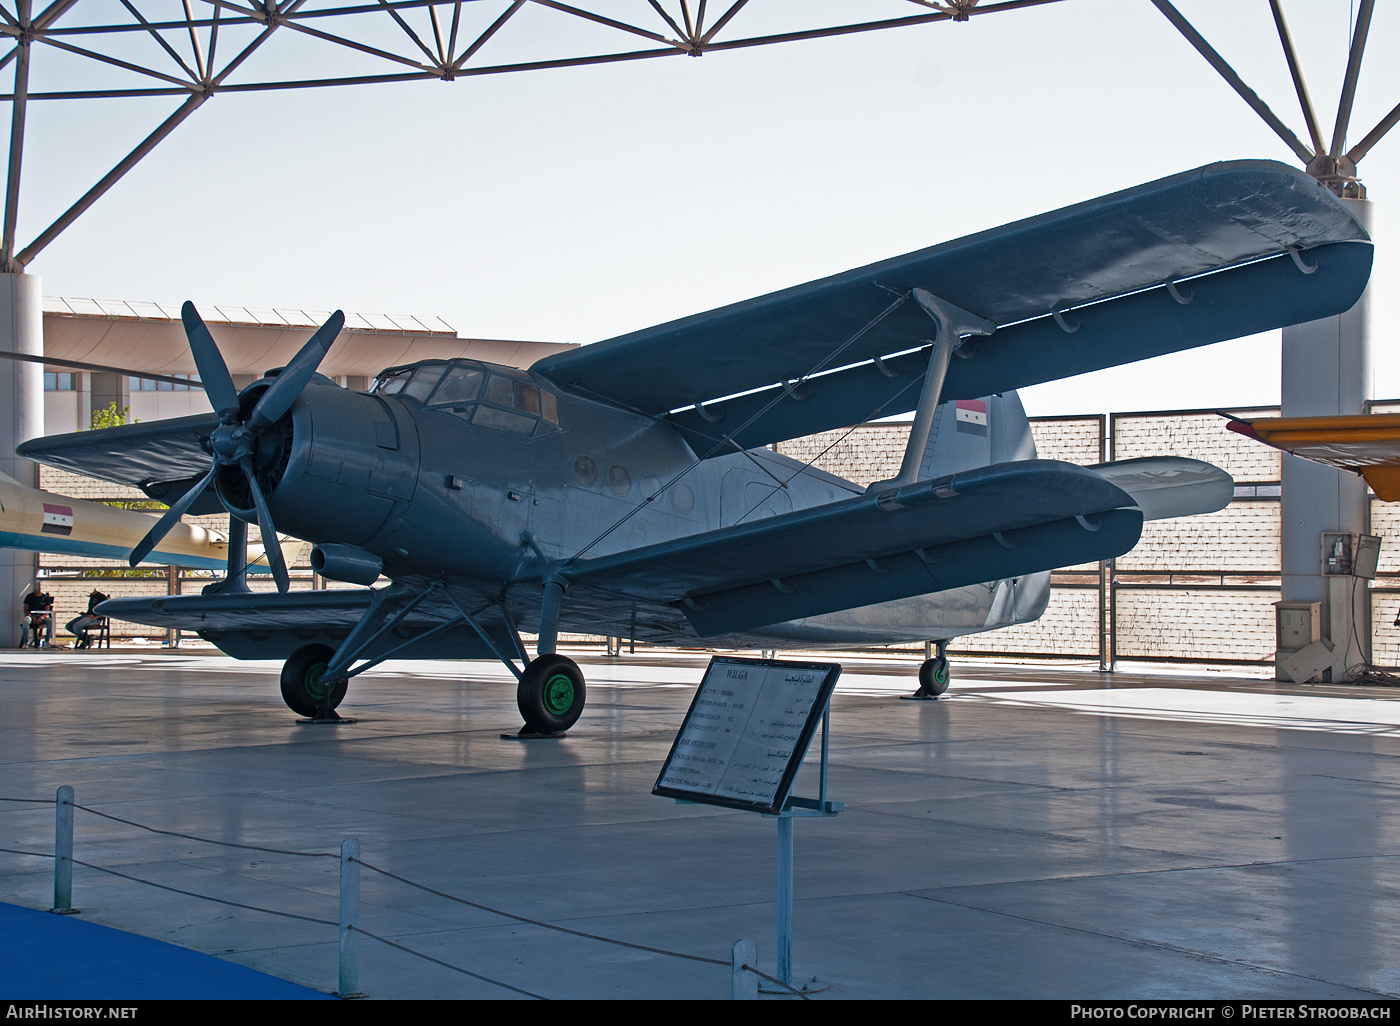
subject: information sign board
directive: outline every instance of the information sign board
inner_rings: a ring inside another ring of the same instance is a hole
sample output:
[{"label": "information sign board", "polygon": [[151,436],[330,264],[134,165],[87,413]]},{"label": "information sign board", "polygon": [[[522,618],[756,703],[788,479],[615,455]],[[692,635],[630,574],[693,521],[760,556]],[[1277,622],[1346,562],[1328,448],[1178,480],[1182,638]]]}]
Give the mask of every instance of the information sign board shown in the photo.
[{"label": "information sign board", "polygon": [[782,811],[802,760],[842,669],[839,664],[713,657],[651,793],[658,795],[772,814]]}]

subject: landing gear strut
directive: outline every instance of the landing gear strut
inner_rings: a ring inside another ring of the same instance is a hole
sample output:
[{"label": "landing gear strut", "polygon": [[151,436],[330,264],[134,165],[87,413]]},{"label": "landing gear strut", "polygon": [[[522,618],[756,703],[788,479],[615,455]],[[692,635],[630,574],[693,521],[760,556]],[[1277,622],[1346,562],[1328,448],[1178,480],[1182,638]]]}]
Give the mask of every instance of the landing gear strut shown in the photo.
[{"label": "landing gear strut", "polygon": [[936,647],[936,655],[926,659],[920,666],[918,673],[919,689],[908,698],[916,700],[934,700],[947,691],[950,681],[950,670],[946,652],[948,641],[933,642]]},{"label": "landing gear strut", "polygon": [[584,675],[574,661],[556,652],[558,629],[565,589],[563,581],[548,576],[545,580],[536,658],[528,663],[520,675],[517,690],[517,706],[526,724],[517,738],[558,736],[572,727],[582,713],[586,698]]}]

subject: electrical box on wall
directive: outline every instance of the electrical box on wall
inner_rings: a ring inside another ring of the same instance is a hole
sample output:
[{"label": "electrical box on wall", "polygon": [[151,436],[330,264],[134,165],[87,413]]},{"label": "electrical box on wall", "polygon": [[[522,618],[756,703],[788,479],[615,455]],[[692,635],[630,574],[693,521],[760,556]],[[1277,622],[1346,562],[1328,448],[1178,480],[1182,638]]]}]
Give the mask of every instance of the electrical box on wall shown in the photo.
[{"label": "electrical box on wall", "polygon": [[1358,538],[1352,572],[1354,576],[1368,580],[1374,580],[1377,572],[1381,543],[1380,536],[1362,535]]},{"label": "electrical box on wall", "polygon": [[1350,576],[1373,580],[1377,570],[1381,541],[1380,536],[1364,535],[1357,536],[1347,532],[1328,532],[1321,535],[1322,564],[1321,575],[1325,577]]},{"label": "electrical box on wall", "polygon": [[1321,575],[1326,577],[1351,576],[1353,560],[1353,535],[1348,532],[1335,532],[1321,534],[1322,564]]},{"label": "electrical box on wall", "polygon": [[1287,654],[1299,652],[1320,639],[1321,602],[1281,601],[1273,603],[1276,609],[1276,648],[1279,660]]}]

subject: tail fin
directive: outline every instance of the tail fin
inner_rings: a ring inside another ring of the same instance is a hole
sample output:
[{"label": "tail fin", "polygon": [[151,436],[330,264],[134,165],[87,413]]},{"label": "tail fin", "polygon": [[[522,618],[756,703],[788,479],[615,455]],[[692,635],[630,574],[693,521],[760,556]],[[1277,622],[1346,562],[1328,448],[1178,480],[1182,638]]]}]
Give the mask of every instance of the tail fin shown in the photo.
[{"label": "tail fin", "polygon": [[926,480],[992,464],[1037,458],[1035,445],[1025,412],[1016,391],[1009,391],[1003,394],[972,400],[947,401],[938,407],[921,466],[920,479]]}]

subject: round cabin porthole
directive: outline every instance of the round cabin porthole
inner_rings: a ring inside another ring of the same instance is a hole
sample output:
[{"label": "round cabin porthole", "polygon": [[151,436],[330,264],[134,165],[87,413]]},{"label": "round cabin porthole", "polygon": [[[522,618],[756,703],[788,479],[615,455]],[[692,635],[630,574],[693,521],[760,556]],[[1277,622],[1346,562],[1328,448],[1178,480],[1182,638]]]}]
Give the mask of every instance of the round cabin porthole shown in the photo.
[{"label": "round cabin porthole", "polygon": [[597,465],[588,455],[579,455],[574,462],[574,472],[578,481],[585,487],[591,487],[596,483],[598,476]]},{"label": "round cabin porthole", "polygon": [[690,487],[683,483],[677,483],[671,487],[670,492],[671,503],[676,512],[682,514],[687,514],[691,512],[694,506],[694,495]]},{"label": "round cabin porthole", "polygon": [[631,489],[631,477],[626,468],[620,465],[613,465],[608,472],[609,486],[616,495],[625,495]]}]

